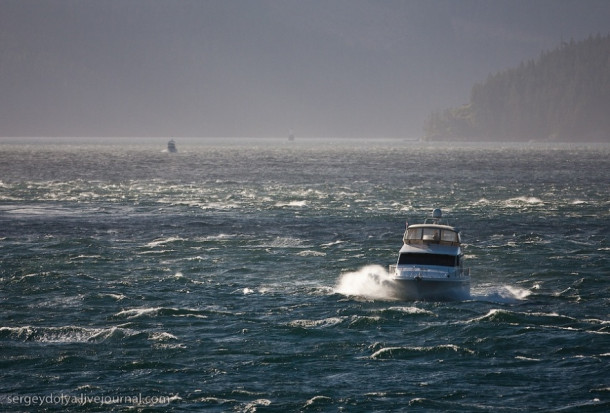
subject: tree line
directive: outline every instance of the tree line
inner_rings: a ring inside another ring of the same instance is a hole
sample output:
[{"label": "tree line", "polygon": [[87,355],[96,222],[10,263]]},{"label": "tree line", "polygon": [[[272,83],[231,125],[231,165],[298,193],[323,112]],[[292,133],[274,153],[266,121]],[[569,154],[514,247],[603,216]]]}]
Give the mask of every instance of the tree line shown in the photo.
[{"label": "tree line", "polygon": [[425,139],[430,140],[572,141],[610,142],[610,35],[605,36],[597,35],[578,42],[572,40],[551,51],[541,53],[538,59],[522,62],[520,66],[490,75],[484,83],[473,85],[469,103],[462,106],[431,114],[424,126]]}]

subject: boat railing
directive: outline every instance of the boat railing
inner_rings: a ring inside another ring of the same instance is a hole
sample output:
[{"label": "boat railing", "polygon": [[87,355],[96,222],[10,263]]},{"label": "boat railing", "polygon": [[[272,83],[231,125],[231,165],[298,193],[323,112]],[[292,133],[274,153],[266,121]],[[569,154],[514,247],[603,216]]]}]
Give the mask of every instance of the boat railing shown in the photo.
[{"label": "boat railing", "polygon": [[[470,268],[457,268],[452,271],[447,271],[435,269],[425,268],[397,268],[397,265],[393,264],[394,265],[389,265],[389,275],[400,275],[405,273],[409,276],[421,275],[432,276],[432,278],[440,278],[463,277],[470,277]],[[439,276],[440,273],[443,276]]]}]

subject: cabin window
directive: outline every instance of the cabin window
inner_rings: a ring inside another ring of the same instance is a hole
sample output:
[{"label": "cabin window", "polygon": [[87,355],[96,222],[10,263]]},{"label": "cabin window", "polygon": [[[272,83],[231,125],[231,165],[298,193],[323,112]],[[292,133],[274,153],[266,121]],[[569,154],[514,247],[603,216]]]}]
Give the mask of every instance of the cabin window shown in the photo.
[{"label": "cabin window", "polygon": [[443,230],[442,233],[442,241],[453,242],[458,242],[458,235],[456,232],[447,230]]},{"label": "cabin window", "polygon": [[409,228],[407,232],[407,239],[410,240],[421,240],[422,238],[422,229],[420,228]]},{"label": "cabin window", "polygon": [[416,241],[439,242],[458,243],[460,242],[458,232],[452,230],[437,228],[432,227],[432,228],[422,227],[424,228],[408,228],[406,234],[406,241]]},{"label": "cabin window", "polygon": [[437,254],[415,253],[403,253],[399,255],[398,265],[425,265],[448,266],[453,267],[458,265],[459,261],[458,257],[456,256],[444,254]]},{"label": "cabin window", "polygon": [[440,229],[432,228],[423,228],[423,235],[422,239],[425,241],[436,241],[440,240],[440,234],[441,230]]}]

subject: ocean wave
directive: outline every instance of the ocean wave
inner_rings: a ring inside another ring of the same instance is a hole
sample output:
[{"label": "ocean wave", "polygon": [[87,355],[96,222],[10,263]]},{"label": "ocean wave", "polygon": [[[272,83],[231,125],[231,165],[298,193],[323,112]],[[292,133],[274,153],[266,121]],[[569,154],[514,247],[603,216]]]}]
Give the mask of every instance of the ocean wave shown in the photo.
[{"label": "ocean wave", "polygon": [[179,340],[177,339],[179,338],[172,334],[165,332],[154,332],[149,335],[149,339],[153,341],[162,341],[162,342],[174,340]]},{"label": "ocean wave", "polygon": [[296,254],[299,256],[305,257],[309,256],[313,256],[322,257],[327,255],[326,253],[317,251],[310,250],[306,250],[298,253]]},{"label": "ocean wave", "polygon": [[382,311],[385,312],[396,312],[413,315],[429,315],[437,317],[437,314],[431,311],[424,309],[412,306],[394,306]]},{"label": "ocean wave", "polygon": [[327,396],[325,396],[317,395],[306,401],[305,405],[303,407],[304,409],[308,409],[313,406],[314,409],[317,406],[325,405],[331,403],[333,399]]},{"label": "ocean wave", "polygon": [[438,355],[438,356],[455,354],[468,355],[476,354],[473,350],[452,344],[441,344],[443,345],[431,346],[408,346],[386,347],[380,349],[374,352],[370,357],[372,359],[405,359],[414,357],[434,355]]},{"label": "ocean wave", "polygon": [[523,356],[514,356],[515,360],[526,361],[537,362],[539,362],[543,359],[538,358],[534,358]]},{"label": "ocean wave", "polygon": [[259,407],[267,407],[271,405],[272,404],[271,400],[267,399],[257,399],[255,400],[245,404],[244,407],[244,413],[253,413],[257,412]]},{"label": "ocean wave", "polygon": [[306,248],[311,246],[306,244],[305,245],[305,241],[301,239],[292,237],[277,237],[269,243],[261,246],[271,248]]},{"label": "ocean wave", "polygon": [[58,217],[75,216],[82,215],[84,210],[77,210],[72,208],[62,207],[54,205],[12,205],[10,206],[3,206],[3,212],[13,215],[26,216]]},{"label": "ocean wave", "polygon": [[165,245],[177,242],[186,241],[186,239],[179,237],[170,237],[166,238],[163,238],[154,240],[146,244],[145,246],[151,248],[155,248],[159,246],[165,246]]},{"label": "ocean wave", "polygon": [[540,198],[529,196],[531,197],[523,196],[518,196],[520,197],[509,198],[508,200],[504,201],[505,205],[510,206],[516,206],[526,204],[530,205],[535,204],[542,204],[545,202],[540,199]]},{"label": "ocean wave", "polygon": [[279,202],[274,205],[277,207],[297,207],[301,208],[307,206],[307,204],[308,204],[306,200],[302,200],[298,201],[294,200],[293,201],[283,202]]},{"label": "ocean wave", "polygon": [[145,315],[152,314],[157,314],[163,307],[156,307],[154,308],[139,308],[133,309],[123,310],[116,314],[115,313],[115,317],[137,318]]},{"label": "ocean wave", "polygon": [[79,343],[100,342],[112,338],[121,338],[133,335],[135,331],[118,327],[98,328],[92,328],[75,326],[47,327],[24,326],[22,327],[0,327],[0,339],[10,339],[28,342],[29,341],[45,343]]},{"label": "ocean wave", "polygon": [[475,301],[479,301],[497,303],[516,303],[524,300],[533,293],[532,291],[527,289],[506,285],[502,285],[500,286],[474,287],[471,293],[471,299]]},{"label": "ocean wave", "polygon": [[358,316],[354,315],[350,317],[349,328],[369,328],[375,325],[377,325],[384,320],[381,316]]},{"label": "ocean wave", "polygon": [[341,323],[345,320],[345,317],[330,317],[324,319],[316,320],[312,320],[304,319],[294,320],[288,323],[288,326],[292,327],[296,327],[308,329],[321,327],[322,328],[328,327],[335,326]]},{"label": "ocean wave", "polygon": [[346,242],[341,240],[337,240],[332,242],[319,245],[322,247],[329,247],[337,245],[344,243]]},{"label": "ocean wave", "polygon": [[127,298],[127,296],[123,294],[106,293],[104,294],[100,294],[100,297],[109,297],[117,301],[119,301],[123,300]]},{"label": "ocean wave", "polygon": [[568,326],[558,326],[558,324],[575,323],[579,321],[576,318],[555,313],[533,312],[521,312],[502,309],[490,309],[485,315],[468,320],[467,323],[489,322],[498,323],[511,323],[525,326],[527,325],[550,326],[566,328],[571,328]]},{"label": "ocean wave", "polygon": [[195,309],[164,307],[146,307],[142,308],[135,308],[123,310],[115,314],[114,317],[131,319],[134,318],[138,318],[146,316],[163,316],[184,317],[207,318],[207,315],[200,310]]}]

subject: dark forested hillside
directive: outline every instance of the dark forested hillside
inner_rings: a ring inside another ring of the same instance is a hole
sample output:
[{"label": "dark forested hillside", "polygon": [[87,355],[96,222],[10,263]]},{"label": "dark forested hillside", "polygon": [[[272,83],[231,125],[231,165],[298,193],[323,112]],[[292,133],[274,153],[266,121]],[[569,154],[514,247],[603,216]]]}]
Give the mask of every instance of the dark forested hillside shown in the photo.
[{"label": "dark forested hillside", "polygon": [[542,53],[538,59],[524,62],[518,67],[492,75],[482,84],[477,84],[472,88],[470,102],[463,106],[432,114],[425,124],[425,137],[430,140],[483,140],[526,141],[535,140],[610,142],[610,36],[603,37],[598,35],[579,42],[564,43],[556,50]]}]

